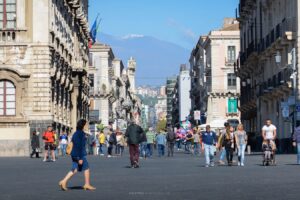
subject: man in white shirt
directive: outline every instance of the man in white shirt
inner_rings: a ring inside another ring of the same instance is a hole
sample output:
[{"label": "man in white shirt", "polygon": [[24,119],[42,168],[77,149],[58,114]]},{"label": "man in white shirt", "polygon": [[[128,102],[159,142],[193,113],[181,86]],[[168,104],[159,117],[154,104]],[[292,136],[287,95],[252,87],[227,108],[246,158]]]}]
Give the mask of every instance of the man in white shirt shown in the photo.
[{"label": "man in white shirt", "polygon": [[269,140],[270,140],[270,143],[274,146],[273,155],[273,161],[274,165],[276,163],[275,160],[275,156],[276,146],[275,141],[277,132],[276,131],[277,129],[275,125],[273,125],[271,120],[269,119],[266,120],[266,125],[263,126],[262,131],[262,136],[264,141]]},{"label": "man in white shirt", "polygon": [[262,136],[264,140],[270,140],[274,142],[276,138],[276,130],[277,130],[276,126],[273,125],[271,120],[269,119],[267,120],[266,121],[266,125],[263,126],[262,131]]}]

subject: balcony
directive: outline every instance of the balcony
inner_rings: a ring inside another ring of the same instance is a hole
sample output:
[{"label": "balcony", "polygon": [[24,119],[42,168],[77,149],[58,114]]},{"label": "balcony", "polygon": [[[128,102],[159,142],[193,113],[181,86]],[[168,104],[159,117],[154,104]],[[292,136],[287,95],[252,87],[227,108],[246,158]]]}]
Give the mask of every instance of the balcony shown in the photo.
[{"label": "balcony", "polygon": [[9,30],[5,29],[1,29],[0,32],[0,44],[6,44],[19,42],[17,43],[24,43],[26,40],[26,30],[24,29],[16,29],[12,30],[12,29]]},{"label": "balcony", "polygon": [[268,97],[272,98],[278,96],[282,96],[285,94],[289,94],[291,90],[290,88],[291,86],[291,82],[290,77],[292,73],[293,72],[289,69],[285,69],[283,70],[269,78],[268,80],[260,84],[258,89],[257,92],[257,96],[260,97]]}]

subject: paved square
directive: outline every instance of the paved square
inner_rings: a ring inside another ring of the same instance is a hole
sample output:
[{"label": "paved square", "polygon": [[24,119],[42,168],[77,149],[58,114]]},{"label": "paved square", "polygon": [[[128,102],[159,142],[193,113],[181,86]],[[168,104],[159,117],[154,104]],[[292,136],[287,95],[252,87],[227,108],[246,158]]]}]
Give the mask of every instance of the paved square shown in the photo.
[{"label": "paved square", "polygon": [[92,184],[98,189],[94,192],[79,189],[83,184],[83,174],[77,174],[69,183],[70,190],[66,192],[61,191],[58,186],[58,181],[64,176],[71,166],[71,162],[69,157],[61,158],[55,163],[43,163],[41,159],[19,158],[0,158],[0,175],[1,179],[0,184],[0,200],[8,200],[65,199],[139,199],[149,199],[153,200],[174,199],[182,200],[197,199],[261,199],[265,200],[270,199],[300,199],[300,166],[294,165],[296,157],[295,155],[278,155],[277,158],[278,165],[273,167],[265,167],[261,166],[261,156],[256,155],[246,157],[246,167],[236,167],[218,166],[211,168],[204,168],[204,157],[195,157],[181,153],[176,153],[174,158],[160,158],[156,157],[145,160],[141,160],[141,168],[137,169],[128,168],[128,157],[118,158],[108,158],[92,156],[88,157],[92,175]]}]

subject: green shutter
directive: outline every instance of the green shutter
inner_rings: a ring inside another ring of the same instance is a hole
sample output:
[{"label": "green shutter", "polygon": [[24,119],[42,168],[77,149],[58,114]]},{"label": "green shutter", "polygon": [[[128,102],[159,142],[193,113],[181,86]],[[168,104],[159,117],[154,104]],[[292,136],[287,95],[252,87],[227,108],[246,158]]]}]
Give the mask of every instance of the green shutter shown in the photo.
[{"label": "green shutter", "polygon": [[228,113],[237,113],[237,99],[235,98],[232,98],[228,99]]}]

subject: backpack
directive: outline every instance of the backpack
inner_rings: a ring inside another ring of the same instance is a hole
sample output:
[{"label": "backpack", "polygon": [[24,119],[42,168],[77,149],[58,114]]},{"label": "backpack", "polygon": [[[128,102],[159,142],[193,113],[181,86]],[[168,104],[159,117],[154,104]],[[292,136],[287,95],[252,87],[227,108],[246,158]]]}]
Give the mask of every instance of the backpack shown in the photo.
[{"label": "backpack", "polygon": [[168,141],[172,141],[176,140],[176,138],[175,133],[171,132],[168,132],[167,139]]}]

